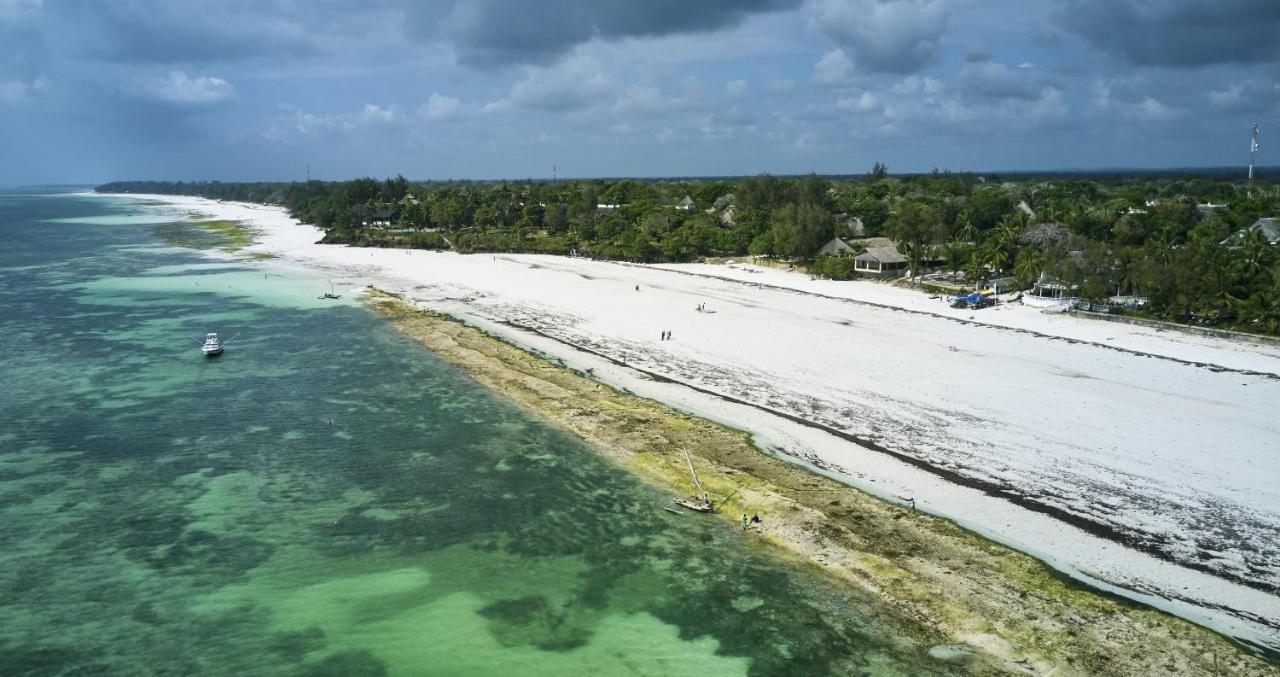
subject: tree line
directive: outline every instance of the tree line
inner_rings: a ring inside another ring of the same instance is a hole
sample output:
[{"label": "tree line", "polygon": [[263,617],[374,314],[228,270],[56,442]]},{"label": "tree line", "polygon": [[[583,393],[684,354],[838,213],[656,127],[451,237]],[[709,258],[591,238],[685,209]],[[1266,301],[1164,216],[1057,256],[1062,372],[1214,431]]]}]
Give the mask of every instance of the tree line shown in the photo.
[{"label": "tree line", "polygon": [[849,257],[814,257],[824,243],[841,236],[857,250],[859,237],[891,237],[917,273],[925,260],[972,285],[1000,276],[1014,277],[1024,289],[1044,274],[1053,276],[1088,301],[1135,295],[1148,300],[1141,313],[1169,320],[1275,334],[1280,333],[1280,247],[1251,225],[1261,217],[1280,216],[1280,188],[1266,181],[1253,184],[1205,175],[998,176],[943,172],[895,177],[879,162],[870,173],[853,177],[778,177],[767,174],[735,179],[675,180],[599,179],[554,181],[414,182],[401,177],[334,182],[250,183],[218,182],[118,182],[99,186],[98,191],[196,195],[218,199],[282,204],[297,219],[325,229],[325,242],[384,247],[452,248],[462,252],[534,252],[644,262],[677,262],[725,256],[775,256],[808,264],[812,273],[844,280],[855,274]]}]

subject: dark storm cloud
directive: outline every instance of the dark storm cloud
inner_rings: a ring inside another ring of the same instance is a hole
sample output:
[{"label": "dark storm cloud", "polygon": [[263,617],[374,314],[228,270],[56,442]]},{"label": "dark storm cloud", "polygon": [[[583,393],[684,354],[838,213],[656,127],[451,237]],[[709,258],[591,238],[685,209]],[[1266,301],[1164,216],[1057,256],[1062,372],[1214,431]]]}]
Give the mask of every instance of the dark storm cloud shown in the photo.
[{"label": "dark storm cloud", "polygon": [[444,33],[453,43],[461,61],[469,65],[486,66],[517,64],[545,64],[563,55],[577,45],[595,38],[655,37],[664,35],[717,30],[735,25],[751,14],[792,8],[800,5],[800,0],[605,0],[595,2],[581,2],[577,0],[461,0],[443,22]]},{"label": "dark storm cloud", "polygon": [[1180,67],[1193,67],[1224,63],[1280,62],[1280,2],[1273,0],[1165,0],[1157,3],[1144,0],[1067,0],[1059,19],[1063,27],[1099,47],[1138,65]]}]

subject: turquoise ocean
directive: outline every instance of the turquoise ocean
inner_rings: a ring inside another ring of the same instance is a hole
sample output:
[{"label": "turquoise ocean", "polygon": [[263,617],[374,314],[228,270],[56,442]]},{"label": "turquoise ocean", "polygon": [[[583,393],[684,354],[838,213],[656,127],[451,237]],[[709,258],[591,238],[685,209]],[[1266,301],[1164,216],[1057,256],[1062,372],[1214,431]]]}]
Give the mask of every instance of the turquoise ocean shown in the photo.
[{"label": "turquoise ocean", "polygon": [[[0,193],[0,645],[0,675],[716,675],[941,674],[967,669],[929,656],[929,645],[874,598],[841,587],[805,565],[786,562],[725,521],[661,510],[668,497],[603,460],[584,443],[498,397],[405,337],[353,298],[320,301],[329,281],[312,274],[216,253],[217,238],[125,198]],[[204,359],[194,340],[210,330],[235,339],[219,359]]]}]

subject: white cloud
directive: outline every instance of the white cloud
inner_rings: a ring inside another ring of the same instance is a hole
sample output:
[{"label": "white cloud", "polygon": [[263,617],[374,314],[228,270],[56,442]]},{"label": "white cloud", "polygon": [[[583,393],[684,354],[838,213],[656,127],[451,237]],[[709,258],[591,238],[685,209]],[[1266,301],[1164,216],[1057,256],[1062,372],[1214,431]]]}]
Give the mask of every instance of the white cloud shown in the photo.
[{"label": "white cloud", "polygon": [[748,82],[743,79],[739,79],[728,82],[725,87],[725,91],[728,96],[733,99],[740,99],[745,96],[748,88]]},{"label": "white cloud", "polygon": [[138,92],[145,97],[172,104],[196,106],[217,104],[235,97],[235,90],[229,82],[219,77],[205,76],[192,77],[182,70],[172,70],[165,76],[139,79],[136,84]]},{"label": "white cloud", "polygon": [[893,86],[891,91],[896,94],[906,95],[919,94],[936,94],[941,92],[944,88],[942,81],[938,79],[930,77],[925,77],[912,75]]},{"label": "white cloud", "polygon": [[1131,116],[1144,121],[1159,122],[1177,119],[1183,115],[1183,111],[1168,106],[1153,97],[1147,96],[1138,103],[1131,106],[1128,111]]},{"label": "white cloud", "polygon": [[[344,132],[364,128],[389,127],[403,122],[403,117],[394,106],[385,107],[366,102],[363,107],[353,112],[322,115],[310,113],[290,106],[282,106],[281,110],[287,113],[292,113],[292,131],[304,136],[336,132]],[[274,126],[266,132],[269,138],[277,139],[286,136],[285,131],[278,126]]]},{"label": "white cloud", "polygon": [[1062,90],[1052,86],[1047,86],[1042,89],[1038,98],[1030,105],[1028,112],[1031,117],[1043,121],[1064,118],[1068,112],[1068,107]]},{"label": "white cloud", "polygon": [[612,93],[617,89],[613,77],[602,61],[590,53],[588,48],[580,47],[569,56],[549,67],[524,67],[525,77],[515,84],[504,98],[486,103],[482,110],[487,113],[502,113],[520,110],[538,110],[558,112],[569,112],[598,107],[613,99]]},{"label": "white cloud", "polygon": [[864,92],[858,97],[841,98],[837,101],[836,105],[838,109],[850,112],[855,112],[862,113],[875,111],[881,108],[881,102],[875,95],[870,92]]},{"label": "white cloud", "polygon": [[445,121],[455,119],[464,113],[465,108],[459,98],[442,95],[437,92],[433,92],[426,103],[419,109],[419,113],[428,120],[439,121]]},{"label": "white cloud", "polygon": [[854,62],[847,56],[843,49],[836,48],[827,52],[815,65],[813,69],[813,81],[817,84],[830,87],[838,87],[845,86],[851,83],[855,74]]},{"label": "white cloud", "polygon": [[613,107],[615,111],[619,112],[648,114],[657,113],[669,109],[671,105],[658,87],[650,85],[630,85],[617,97]]},{"label": "white cloud", "polygon": [[[1185,110],[1170,106],[1152,96],[1144,96],[1140,99],[1130,93],[1134,88],[1131,84],[1112,79],[1095,81],[1092,87],[1091,104],[1096,111],[1114,113],[1124,118],[1146,122],[1165,122],[1181,118],[1186,114]],[[1118,85],[1131,91],[1117,90],[1122,93],[1117,97],[1114,93]]]},{"label": "white cloud", "polygon": [[355,115],[356,124],[388,124],[396,121],[398,116],[394,109],[389,107],[385,108],[374,104],[367,104]]},{"label": "white cloud", "polygon": [[1231,108],[1239,105],[1244,99],[1243,95],[1244,91],[1243,86],[1238,84],[1232,84],[1224,89],[1210,91],[1209,98],[1213,105],[1224,108]]},{"label": "white cloud", "polygon": [[0,105],[14,105],[28,102],[37,94],[48,89],[50,82],[45,76],[41,76],[30,82],[18,80],[8,81],[0,81]]}]

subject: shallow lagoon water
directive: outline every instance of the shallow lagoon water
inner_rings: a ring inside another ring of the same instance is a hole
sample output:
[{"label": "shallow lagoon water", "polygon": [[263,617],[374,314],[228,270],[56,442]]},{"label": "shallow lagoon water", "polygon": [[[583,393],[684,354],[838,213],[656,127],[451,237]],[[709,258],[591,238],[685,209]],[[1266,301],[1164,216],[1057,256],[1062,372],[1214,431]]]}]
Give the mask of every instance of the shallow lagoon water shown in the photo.
[{"label": "shallow lagoon water", "polygon": [[[966,669],[928,655],[929,644],[872,598],[839,588],[811,569],[778,561],[732,525],[660,510],[667,497],[603,461],[589,447],[490,393],[399,334],[354,300],[319,301],[329,282],[307,274],[165,245],[186,224],[162,224],[126,199],[0,196],[0,383],[0,570],[5,622],[0,625],[0,661],[4,674],[715,675],[934,674]],[[239,336],[220,359],[204,360],[192,339],[208,331]]]}]

